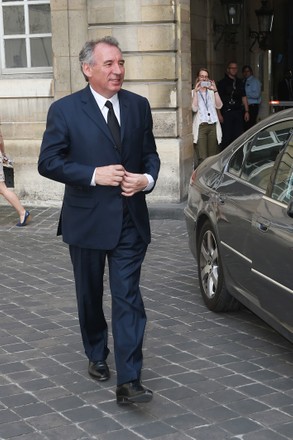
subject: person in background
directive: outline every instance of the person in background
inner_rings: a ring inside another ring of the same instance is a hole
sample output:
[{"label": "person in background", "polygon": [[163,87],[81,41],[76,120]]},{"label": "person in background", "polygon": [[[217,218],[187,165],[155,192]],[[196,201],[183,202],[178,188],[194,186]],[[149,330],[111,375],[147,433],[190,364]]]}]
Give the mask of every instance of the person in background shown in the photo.
[{"label": "person in background", "polygon": [[221,143],[222,135],[221,125],[218,118],[217,109],[221,108],[223,104],[219,95],[214,81],[209,79],[209,71],[205,68],[201,68],[198,73],[195,82],[194,90],[192,90],[192,109],[194,113],[193,122],[193,139],[195,151],[195,166],[200,164],[205,158],[219,153],[219,144]]},{"label": "person in background", "polygon": [[244,65],[242,69],[242,73],[244,81],[246,97],[247,97],[249,112],[249,120],[244,122],[244,131],[256,124],[260,105],[261,101],[261,83],[253,74],[252,68],[248,65]]},{"label": "person in background", "polygon": [[217,89],[221,98],[223,105],[219,113],[219,119],[221,123],[223,134],[222,142],[220,147],[223,150],[233,141],[244,132],[244,127],[243,120],[248,123],[249,119],[249,112],[248,103],[243,82],[240,78],[237,77],[238,70],[238,66],[236,62],[229,62],[227,66],[226,73],[223,79],[218,82]]},{"label": "person in background", "polygon": [[118,404],[143,403],[152,400],[153,392],[141,384],[141,374],[143,359],[143,343],[146,321],[146,314],[139,285],[141,268],[151,237],[146,195],[152,191],[158,178],[160,162],[152,129],[153,125],[150,105],[146,98],[121,88],[125,73],[125,62],[117,40],[108,36],[97,40],[86,42],[79,54],[80,67],[88,85],[83,89],[54,102],[49,110],[38,163],[38,168],[41,175],[65,184],[65,190],[58,232],[69,246],[75,281],[80,328],[85,352],[88,359],[88,374],[95,380],[101,382],[110,379],[110,371],[107,363],[108,351],[108,326],[103,309],[104,278],[107,259],[109,274],[109,283],[112,301],[112,329],[117,377],[116,400]]},{"label": "person in background", "polygon": [[3,166],[5,162],[9,162],[9,160],[5,153],[4,143],[2,133],[0,130],[0,193],[10,204],[17,212],[19,216],[19,221],[15,226],[21,227],[25,226],[30,222],[31,218],[30,212],[24,208],[16,194],[12,190],[8,189],[5,183],[5,179]]},{"label": "person in background", "polygon": [[284,77],[279,83],[278,88],[278,99],[281,101],[293,101],[293,74],[291,69],[287,69],[285,72]]}]

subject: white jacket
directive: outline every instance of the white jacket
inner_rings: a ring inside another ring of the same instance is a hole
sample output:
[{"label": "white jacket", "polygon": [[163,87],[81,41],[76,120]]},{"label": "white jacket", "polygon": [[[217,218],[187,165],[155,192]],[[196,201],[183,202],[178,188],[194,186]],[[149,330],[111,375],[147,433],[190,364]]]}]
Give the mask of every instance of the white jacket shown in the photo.
[{"label": "white jacket", "polygon": [[[194,113],[193,120],[192,130],[193,132],[193,142],[196,144],[198,140],[199,125],[201,121],[200,120],[198,110],[198,106],[196,106],[192,105],[192,109],[195,114]],[[221,125],[217,117],[216,127],[216,131],[218,144],[220,144],[222,140],[222,132]],[[210,96],[215,108],[216,108],[214,92],[212,90],[208,90],[208,92]],[[194,90],[192,90],[192,97],[193,99]]]}]

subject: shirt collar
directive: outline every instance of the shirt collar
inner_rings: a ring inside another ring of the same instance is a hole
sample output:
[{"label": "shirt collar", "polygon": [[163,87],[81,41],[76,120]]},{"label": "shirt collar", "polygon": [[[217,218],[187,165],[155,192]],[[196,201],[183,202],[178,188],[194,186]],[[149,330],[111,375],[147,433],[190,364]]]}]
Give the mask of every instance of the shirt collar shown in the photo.
[{"label": "shirt collar", "polygon": [[90,89],[100,109],[102,109],[108,100],[112,102],[113,106],[114,106],[119,103],[118,99],[118,95],[117,93],[114,95],[109,99],[105,98],[105,97],[98,93],[90,86]]}]

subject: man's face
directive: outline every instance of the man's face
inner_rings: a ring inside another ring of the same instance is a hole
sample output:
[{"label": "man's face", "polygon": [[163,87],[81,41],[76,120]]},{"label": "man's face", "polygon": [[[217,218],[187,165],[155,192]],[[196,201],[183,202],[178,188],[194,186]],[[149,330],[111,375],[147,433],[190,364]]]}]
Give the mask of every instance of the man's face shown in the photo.
[{"label": "man's face", "polygon": [[227,73],[229,77],[233,78],[237,76],[238,70],[237,64],[232,63],[228,66],[227,70]]},{"label": "man's face", "polygon": [[120,51],[116,46],[111,46],[104,43],[96,45],[94,52],[95,65],[83,64],[83,71],[88,78],[90,84],[96,92],[100,94],[106,98],[110,98],[120,90],[123,83],[125,71],[124,60]]},{"label": "man's face", "polygon": [[243,70],[243,76],[246,80],[250,75],[251,77],[251,73],[250,69],[246,68]]}]

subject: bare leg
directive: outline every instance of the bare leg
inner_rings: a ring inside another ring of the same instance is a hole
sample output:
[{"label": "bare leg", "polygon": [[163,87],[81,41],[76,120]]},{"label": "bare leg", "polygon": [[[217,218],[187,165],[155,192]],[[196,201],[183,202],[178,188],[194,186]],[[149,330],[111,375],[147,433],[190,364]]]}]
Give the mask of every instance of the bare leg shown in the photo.
[{"label": "bare leg", "polygon": [[25,209],[22,205],[16,194],[12,191],[8,189],[5,183],[6,182],[0,182],[0,195],[4,195],[3,196],[14,208],[18,213],[21,223],[24,219],[26,211]]}]

